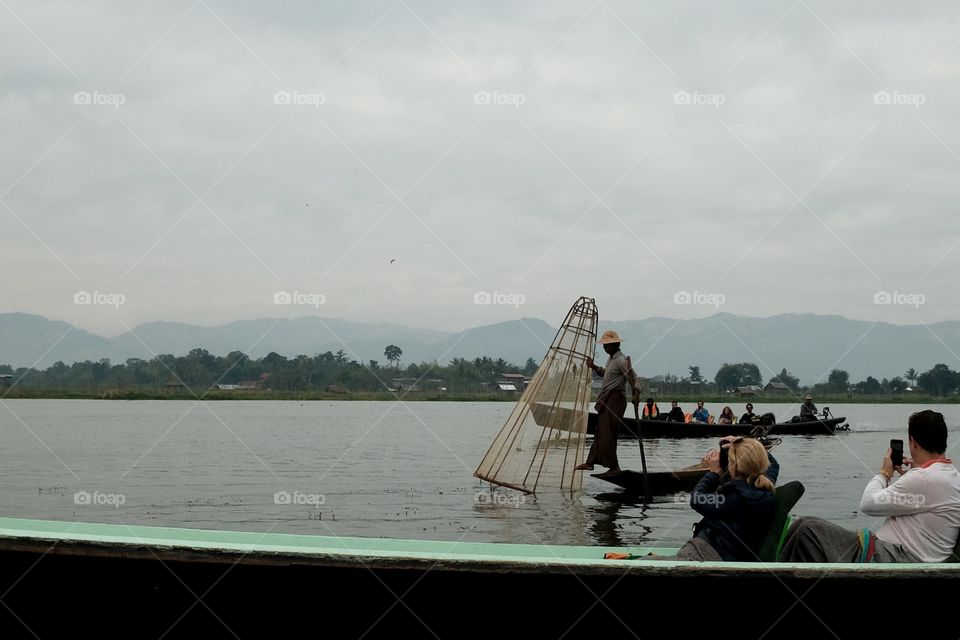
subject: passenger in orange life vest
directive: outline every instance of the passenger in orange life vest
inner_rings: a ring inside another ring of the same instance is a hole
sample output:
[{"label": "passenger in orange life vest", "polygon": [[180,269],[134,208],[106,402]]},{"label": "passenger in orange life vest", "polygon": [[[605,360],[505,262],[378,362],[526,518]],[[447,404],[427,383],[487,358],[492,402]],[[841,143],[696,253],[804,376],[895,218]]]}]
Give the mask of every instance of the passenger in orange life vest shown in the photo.
[{"label": "passenger in orange life vest", "polygon": [[658,407],[652,398],[647,398],[646,402],[643,408],[642,415],[642,419],[657,419],[660,413]]}]

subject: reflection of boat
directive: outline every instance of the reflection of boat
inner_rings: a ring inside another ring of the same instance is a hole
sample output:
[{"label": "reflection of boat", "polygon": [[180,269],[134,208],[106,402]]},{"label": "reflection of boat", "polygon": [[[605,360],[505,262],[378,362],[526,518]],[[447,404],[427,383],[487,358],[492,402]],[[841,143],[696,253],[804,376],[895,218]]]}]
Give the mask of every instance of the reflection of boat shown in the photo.
[{"label": "reflection of boat", "polygon": [[[753,432],[755,425],[745,424],[725,425],[721,424],[685,423],[655,420],[641,420],[640,425],[643,438],[722,437],[727,435],[746,436]],[[842,430],[845,417],[819,419],[814,421],[775,423],[768,433],[775,436],[786,435],[831,435],[837,430]],[[620,429],[620,438],[636,438],[637,420],[626,416],[622,419],[626,427]],[[587,434],[595,433],[598,415],[594,413],[589,413]]]},{"label": "reflection of boat", "polygon": [[[0,584],[4,590],[1,618],[5,637],[46,637],[127,635],[139,637],[260,637],[268,625],[272,637],[302,635],[305,626],[341,637],[458,637],[470,625],[479,631],[513,624],[537,611],[535,637],[595,638],[599,636],[649,635],[657,620],[688,620],[699,613],[689,594],[762,594],[762,598],[734,622],[737,637],[759,637],[772,631],[820,637],[825,627],[838,636],[865,637],[890,633],[890,615],[851,616],[849,611],[876,611],[877,603],[896,589],[898,605],[917,612],[929,607],[930,590],[953,594],[960,583],[959,564],[812,564],[654,561],[642,559],[649,551],[672,557],[676,548],[574,546],[341,537],[28,520],[0,519]],[[946,635],[956,622],[948,615],[930,617],[923,623],[926,635]],[[604,560],[606,551],[631,554],[641,559]]]}]

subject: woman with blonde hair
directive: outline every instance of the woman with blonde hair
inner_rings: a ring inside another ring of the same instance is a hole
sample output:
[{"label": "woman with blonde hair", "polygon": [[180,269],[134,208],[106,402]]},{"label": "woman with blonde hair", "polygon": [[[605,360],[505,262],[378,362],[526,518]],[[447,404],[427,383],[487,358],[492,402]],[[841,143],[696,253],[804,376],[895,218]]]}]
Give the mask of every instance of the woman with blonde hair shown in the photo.
[{"label": "woman with blonde hair", "polygon": [[779,463],[756,439],[728,436],[721,441],[721,450],[710,450],[704,458],[710,469],[701,479],[691,495],[689,504],[704,518],[694,527],[694,537],[678,551],[677,560],[702,560],[757,561],[759,552],[774,515],[774,487],[779,471]]}]

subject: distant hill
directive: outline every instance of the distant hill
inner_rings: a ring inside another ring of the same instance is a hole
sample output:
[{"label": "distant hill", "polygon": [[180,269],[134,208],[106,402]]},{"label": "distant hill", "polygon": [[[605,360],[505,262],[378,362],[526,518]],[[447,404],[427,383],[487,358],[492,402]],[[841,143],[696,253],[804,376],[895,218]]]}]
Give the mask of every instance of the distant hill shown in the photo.
[{"label": "distant hill", "polygon": [[[173,322],[149,322],[115,338],[106,338],[40,316],[18,313],[0,314],[0,364],[46,368],[60,359],[66,363],[107,358],[116,363],[131,357],[149,358],[156,354],[185,355],[190,349],[200,347],[220,356],[236,350],[258,358],[272,351],[291,356],[343,349],[351,357],[364,362],[375,359],[384,364],[383,349],[390,343],[403,348],[402,363],[488,356],[522,364],[529,356],[540,361],[557,329],[542,320],[529,318],[479,326],[458,333],[411,328],[387,323],[364,323],[316,317],[239,321],[211,328]],[[759,319],[720,312],[707,318],[688,320],[656,318],[601,323],[600,330],[615,329],[624,337],[623,347],[642,376],[669,372],[684,377],[690,364],[701,367],[701,373],[710,379],[724,362],[756,362],[766,381],[784,366],[804,383],[813,383],[835,367],[848,371],[853,382],[872,375],[878,378],[900,375],[910,366],[924,372],[939,361],[960,369],[960,323],[956,321],[907,326],[852,320],[837,316],[806,314],[784,314]]]}]

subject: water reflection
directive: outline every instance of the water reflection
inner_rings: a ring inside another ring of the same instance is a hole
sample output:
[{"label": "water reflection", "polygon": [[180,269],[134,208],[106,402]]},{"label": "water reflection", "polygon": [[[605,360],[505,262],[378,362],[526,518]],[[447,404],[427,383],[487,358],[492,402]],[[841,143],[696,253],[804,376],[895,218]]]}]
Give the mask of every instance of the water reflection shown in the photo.
[{"label": "water reflection", "polygon": [[[602,546],[625,546],[638,544],[652,534],[652,528],[642,523],[648,516],[647,511],[650,506],[644,504],[638,496],[622,492],[609,492],[593,495],[595,502],[589,507],[591,543]],[[623,534],[625,529],[629,531],[628,536]]]}]

